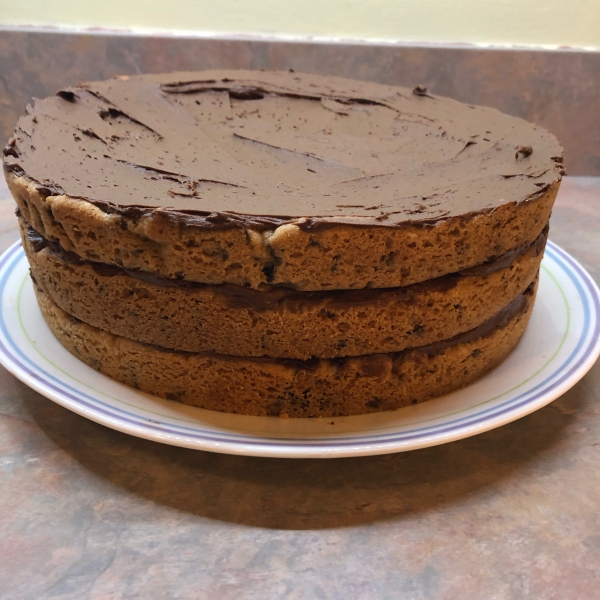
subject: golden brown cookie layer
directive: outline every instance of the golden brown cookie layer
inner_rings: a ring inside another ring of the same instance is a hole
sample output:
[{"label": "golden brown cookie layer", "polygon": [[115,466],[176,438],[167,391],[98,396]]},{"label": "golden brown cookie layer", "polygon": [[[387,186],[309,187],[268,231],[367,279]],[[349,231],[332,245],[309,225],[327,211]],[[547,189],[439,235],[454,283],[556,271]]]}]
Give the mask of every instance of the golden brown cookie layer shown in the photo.
[{"label": "golden brown cookie layer", "polygon": [[384,354],[329,360],[298,361],[279,359],[232,357],[208,353],[199,354],[169,351],[116,336],[86,324],[62,311],[40,287],[35,286],[39,304],[45,319],[55,336],[70,352],[95,369],[119,381],[149,393],[203,408],[249,415],[276,415],[294,417],[341,416],[395,409],[449,392],[470,383],[503,360],[517,344],[527,324],[533,305],[536,290],[534,284],[493,319],[476,329],[446,342],[395,354]]},{"label": "golden brown cookie layer", "polygon": [[491,109],[463,104],[425,92],[319,75],[279,72],[215,71],[129,77],[81,84],[38,102],[19,122],[2,158],[9,186],[26,219],[44,236],[87,259],[209,284],[229,283],[257,288],[268,283],[303,290],[349,289],[403,286],[467,268],[534,240],[547,222],[562,174],[562,150],[554,137],[541,128]]},{"label": "golden brown cookie layer", "polygon": [[236,356],[264,356],[301,359],[360,355],[384,352],[395,352],[449,338],[475,327],[494,315],[528,287],[538,271],[546,239],[545,233],[515,256],[506,255],[499,260],[470,270],[402,288],[313,292],[301,292],[278,288],[260,291],[229,285],[209,285],[175,281],[90,262],[83,262],[65,252],[55,244],[50,244],[20,219],[23,243],[35,280],[60,308],[84,322],[117,335],[171,349],[193,352],[207,351]]},{"label": "golden brown cookie layer", "polygon": [[258,289],[268,284],[290,287],[301,291],[377,287],[399,287],[434,278],[475,266],[535,240],[548,222],[558,188],[558,183],[527,203],[504,205],[489,214],[480,214],[467,218],[454,217],[427,227],[411,225],[396,228],[364,227],[341,225],[312,232],[303,230],[296,225],[283,225],[272,231],[262,232],[238,228],[219,231],[185,228],[156,215],[133,221],[114,214],[108,214],[91,204],[65,196],[43,196],[30,181],[7,173],[7,181],[19,208],[27,221],[45,237],[86,259],[159,274],[163,276],[213,284],[229,283]]}]

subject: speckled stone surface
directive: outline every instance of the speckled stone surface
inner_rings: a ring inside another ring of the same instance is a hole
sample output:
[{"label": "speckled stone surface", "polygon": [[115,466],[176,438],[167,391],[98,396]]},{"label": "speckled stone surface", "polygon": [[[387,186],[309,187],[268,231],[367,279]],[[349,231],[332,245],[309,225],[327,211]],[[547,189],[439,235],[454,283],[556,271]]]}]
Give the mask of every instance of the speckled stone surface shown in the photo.
[{"label": "speckled stone surface", "polygon": [[[546,408],[507,426],[463,441],[408,453],[356,459],[291,461],[227,456],[169,447],[127,436],[83,419],[35,393],[0,368],[0,597],[11,599],[241,599],[264,600],[276,599],[541,600],[594,600],[600,595],[600,369],[599,363],[578,385]],[[562,185],[552,221],[550,237],[576,256],[600,281],[600,179],[567,178]],[[0,193],[0,245],[3,249],[18,236],[11,202],[4,188]]]}]

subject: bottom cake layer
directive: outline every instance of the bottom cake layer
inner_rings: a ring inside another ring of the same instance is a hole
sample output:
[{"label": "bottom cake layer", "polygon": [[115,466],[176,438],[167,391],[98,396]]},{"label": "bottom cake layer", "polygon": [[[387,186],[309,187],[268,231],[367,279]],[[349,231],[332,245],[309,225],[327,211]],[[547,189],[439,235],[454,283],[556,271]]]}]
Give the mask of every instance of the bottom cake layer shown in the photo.
[{"label": "bottom cake layer", "polygon": [[84,362],[107,376],[148,393],[207,409],[248,415],[294,417],[346,416],[394,409],[433,398],[467,385],[498,364],[514,349],[524,331],[532,311],[538,281],[491,319],[474,329],[445,341],[398,353],[369,355],[348,358],[300,360],[234,357],[209,353],[193,353],[173,351],[141,343],[109,333],[84,323],[60,309],[39,286],[35,286],[40,309],[51,330],[63,346]]}]

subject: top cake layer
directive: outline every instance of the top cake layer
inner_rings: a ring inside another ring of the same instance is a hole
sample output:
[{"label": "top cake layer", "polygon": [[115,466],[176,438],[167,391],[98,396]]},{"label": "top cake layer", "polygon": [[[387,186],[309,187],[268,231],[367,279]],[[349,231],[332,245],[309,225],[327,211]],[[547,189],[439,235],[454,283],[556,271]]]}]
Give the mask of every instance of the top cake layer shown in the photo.
[{"label": "top cake layer", "polygon": [[211,71],[120,78],[77,85],[39,102],[20,121],[3,154],[4,168],[8,185],[25,219],[43,236],[87,260],[203,283],[240,285],[257,289],[274,285],[303,290],[319,290],[400,287],[472,267],[533,242],[547,224],[562,174],[562,150],[554,137],[541,128],[495,111],[433,96],[420,86],[413,90],[324,76],[286,72]]},{"label": "top cake layer", "polygon": [[560,179],[562,154],[558,141],[544,129],[489,108],[473,106],[434,96],[419,86],[413,90],[325,76],[288,72],[210,71],[129,77],[82,84],[37,102],[19,122],[14,137],[4,152],[4,166],[11,174],[24,175],[48,195],[65,195],[90,202],[106,212],[115,212],[134,218],[162,208],[172,218],[202,228],[248,227],[258,231],[289,223],[311,230],[331,223],[383,227],[440,220],[493,210],[502,205],[534,198]]}]

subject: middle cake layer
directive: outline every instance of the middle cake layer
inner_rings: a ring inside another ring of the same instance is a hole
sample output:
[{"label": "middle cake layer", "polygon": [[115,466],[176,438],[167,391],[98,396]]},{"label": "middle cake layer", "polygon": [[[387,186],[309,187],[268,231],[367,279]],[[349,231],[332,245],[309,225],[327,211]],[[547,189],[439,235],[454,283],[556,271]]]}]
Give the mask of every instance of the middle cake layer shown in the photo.
[{"label": "middle cake layer", "polygon": [[23,243],[34,279],[60,308],[86,323],[119,336],[169,349],[191,352],[215,352],[224,355],[305,359],[313,357],[324,358],[394,352],[434,343],[473,329],[497,313],[527,288],[534,279],[539,268],[547,235],[547,228],[532,245],[514,251],[486,264],[455,274],[401,288],[304,292],[280,288],[260,291],[227,284],[213,285],[168,279],[157,275],[87,261],[46,240],[20,218]]}]

